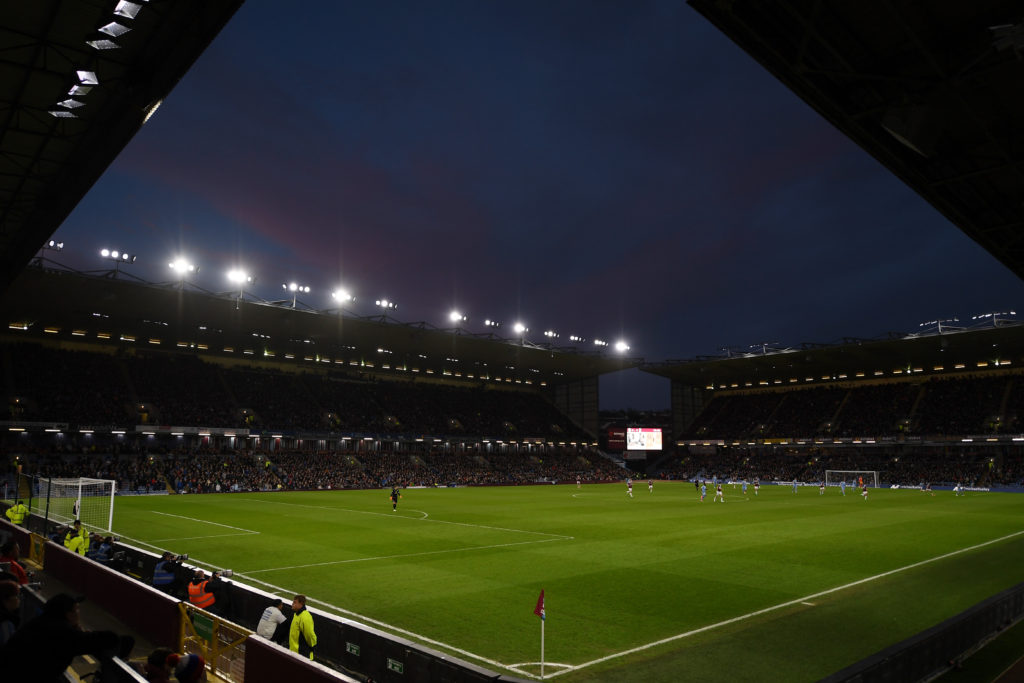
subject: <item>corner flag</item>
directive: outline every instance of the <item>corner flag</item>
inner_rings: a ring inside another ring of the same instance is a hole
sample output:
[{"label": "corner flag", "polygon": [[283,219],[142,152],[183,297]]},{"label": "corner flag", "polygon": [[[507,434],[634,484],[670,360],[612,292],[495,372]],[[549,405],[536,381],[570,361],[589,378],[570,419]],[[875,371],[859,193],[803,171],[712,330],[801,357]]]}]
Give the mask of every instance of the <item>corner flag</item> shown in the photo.
[{"label": "corner flag", "polygon": [[545,606],[544,591],[542,588],[534,610],[534,614],[538,616],[543,620],[547,619],[546,618],[545,611]]}]

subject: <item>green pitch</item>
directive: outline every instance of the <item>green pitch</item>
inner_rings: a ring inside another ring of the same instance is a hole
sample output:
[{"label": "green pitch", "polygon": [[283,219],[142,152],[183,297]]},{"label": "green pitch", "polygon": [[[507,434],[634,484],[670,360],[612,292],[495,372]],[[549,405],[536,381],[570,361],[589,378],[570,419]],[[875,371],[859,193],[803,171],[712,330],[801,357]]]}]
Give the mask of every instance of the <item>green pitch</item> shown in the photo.
[{"label": "green pitch", "polygon": [[630,500],[623,484],[406,490],[394,513],[386,490],[117,498],[113,525],[119,534],[149,548],[184,553],[206,568],[233,568],[236,580],[284,595],[307,593],[313,605],[455,654],[473,663],[522,676],[540,676],[540,620],[532,613],[541,588],[546,592],[545,675],[560,681],[815,680],[935,624],[1020,581],[1019,567],[1024,565],[1024,495],[973,493],[957,498],[950,492],[872,490],[866,502],[855,491],[818,493],[818,489],[763,486],[758,496],[725,486],[726,503],[701,502],[692,484],[656,482],[653,494],[639,481]]}]

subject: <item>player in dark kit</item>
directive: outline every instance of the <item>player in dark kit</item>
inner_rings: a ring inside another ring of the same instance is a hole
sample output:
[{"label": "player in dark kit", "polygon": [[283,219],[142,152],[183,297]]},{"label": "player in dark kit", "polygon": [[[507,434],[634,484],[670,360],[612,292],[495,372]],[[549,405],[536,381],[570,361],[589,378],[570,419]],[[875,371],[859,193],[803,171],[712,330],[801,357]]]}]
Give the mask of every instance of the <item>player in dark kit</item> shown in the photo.
[{"label": "player in dark kit", "polygon": [[401,496],[397,486],[396,486],[391,489],[390,499],[393,505],[393,511],[397,511],[397,502]]}]

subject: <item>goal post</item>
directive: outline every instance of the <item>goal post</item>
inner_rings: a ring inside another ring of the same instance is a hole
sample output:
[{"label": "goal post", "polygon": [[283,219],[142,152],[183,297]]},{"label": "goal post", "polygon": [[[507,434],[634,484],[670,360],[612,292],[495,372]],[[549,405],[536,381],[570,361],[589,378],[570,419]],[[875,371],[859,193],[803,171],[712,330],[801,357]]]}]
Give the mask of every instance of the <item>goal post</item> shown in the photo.
[{"label": "goal post", "polygon": [[89,530],[110,532],[112,528],[116,482],[112,480],[85,478],[46,478],[38,477],[36,483],[36,494],[32,500],[31,513],[67,525],[78,519]]},{"label": "goal post", "polygon": [[826,470],[825,475],[825,480],[826,486],[837,486],[844,481],[851,485],[857,485],[861,478],[868,487],[879,488],[879,480],[878,471],[848,470]]}]

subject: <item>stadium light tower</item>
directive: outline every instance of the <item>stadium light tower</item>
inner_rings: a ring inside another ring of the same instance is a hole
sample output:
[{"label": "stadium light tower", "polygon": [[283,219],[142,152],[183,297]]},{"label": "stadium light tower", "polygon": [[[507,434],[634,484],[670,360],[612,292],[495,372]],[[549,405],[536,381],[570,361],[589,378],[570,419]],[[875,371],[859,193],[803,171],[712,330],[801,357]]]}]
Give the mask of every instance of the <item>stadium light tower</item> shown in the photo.
[{"label": "stadium light tower", "polygon": [[180,282],[180,289],[184,288],[185,281],[189,274],[194,274],[199,272],[199,267],[183,258],[179,257],[172,261],[168,264],[171,270],[175,272]]},{"label": "stadium light tower", "polygon": [[385,298],[382,298],[375,301],[375,305],[383,309],[388,310],[393,310],[398,308],[396,303]]},{"label": "stadium light tower", "polygon": [[467,317],[457,310],[453,310],[448,314],[449,321],[456,325],[461,322],[465,322],[467,319]]},{"label": "stadium light tower", "polygon": [[255,277],[248,274],[243,270],[239,269],[231,269],[226,275],[229,281],[239,286],[239,293],[236,302],[236,310],[239,310],[240,302],[244,294],[244,286],[247,284],[252,284],[256,281]]},{"label": "stadium light tower", "polygon": [[294,282],[282,284],[282,288],[292,293],[293,297],[292,302],[292,308],[296,308],[297,300],[297,293],[309,293],[312,289],[307,285],[299,285]]},{"label": "stadium light tower", "polygon": [[614,349],[619,353],[624,353],[630,350],[630,347],[625,340],[621,340],[621,339],[615,342]]},{"label": "stadium light tower", "polygon": [[331,294],[332,299],[340,303],[345,303],[354,301],[355,297],[351,295],[348,291],[342,288],[334,290]]},{"label": "stadium light tower", "polygon": [[136,259],[136,256],[119,250],[111,250],[103,247],[100,251],[101,257],[108,260],[114,261],[115,265],[114,275],[116,275],[119,271],[119,266],[122,264],[127,264],[134,263]]}]

